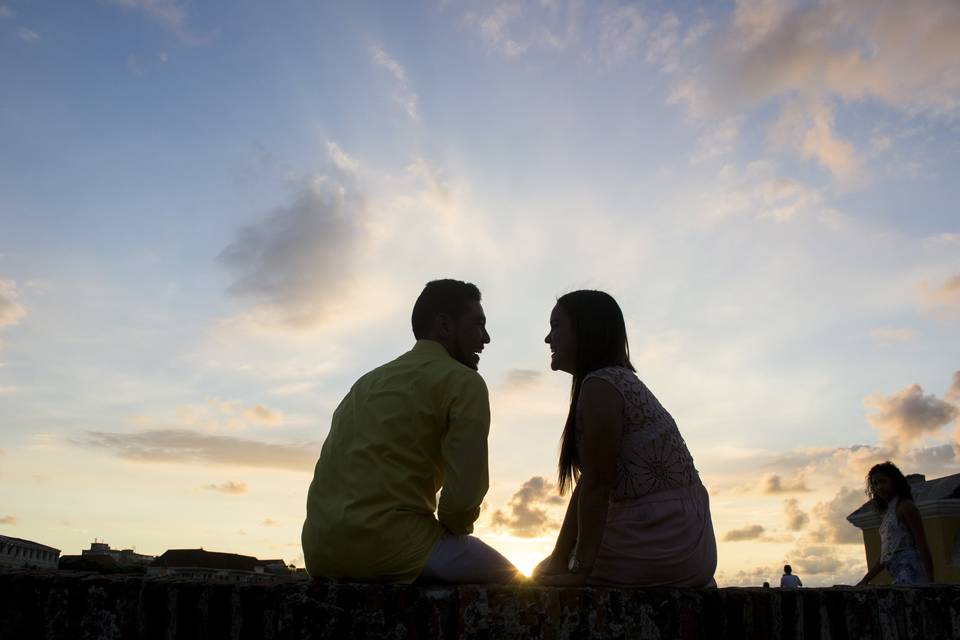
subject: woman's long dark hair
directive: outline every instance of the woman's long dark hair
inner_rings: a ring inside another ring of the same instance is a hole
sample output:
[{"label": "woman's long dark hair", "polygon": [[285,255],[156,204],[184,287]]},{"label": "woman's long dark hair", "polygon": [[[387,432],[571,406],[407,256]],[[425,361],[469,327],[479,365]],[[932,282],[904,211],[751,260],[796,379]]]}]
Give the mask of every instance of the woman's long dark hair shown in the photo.
[{"label": "woman's long dark hair", "polygon": [[605,292],[592,290],[577,290],[558,297],[557,304],[567,316],[571,324],[576,343],[575,368],[572,381],[570,406],[562,436],[558,466],[559,488],[561,495],[579,478],[581,468],[576,439],[576,412],[582,381],[591,372],[608,366],[622,366],[635,371],[629,357],[629,348],[623,313],[614,298]]},{"label": "woman's long dark hair", "polygon": [[874,465],[869,471],[866,477],[866,494],[880,511],[885,511],[887,507],[887,502],[875,495],[871,480],[876,475],[883,475],[891,479],[893,483],[895,493],[899,499],[913,501],[912,491],[909,483],[906,479],[904,475],[896,465],[889,461]]}]

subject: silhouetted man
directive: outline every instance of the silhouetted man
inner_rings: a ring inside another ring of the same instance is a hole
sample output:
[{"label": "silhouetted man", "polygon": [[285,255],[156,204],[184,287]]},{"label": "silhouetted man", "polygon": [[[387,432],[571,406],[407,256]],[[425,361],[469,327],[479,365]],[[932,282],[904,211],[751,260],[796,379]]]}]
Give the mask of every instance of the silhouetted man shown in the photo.
[{"label": "silhouetted man", "polygon": [[792,574],[792,566],[788,564],[783,567],[784,574],[781,578],[780,585],[783,588],[792,588],[803,587],[802,582],[798,576]]},{"label": "silhouetted man", "polygon": [[309,489],[302,542],[306,567],[311,576],[345,580],[410,583],[417,579],[441,582],[509,582],[518,574],[506,558],[471,534],[488,486],[487,440],[490,423],[488,391],[477,369],[481,351],[490,340],[477,286],[456,280],[439,280],[428,283],[414,305],[412,323],[416,344],[411,351],[361,377],[337,407]]}]

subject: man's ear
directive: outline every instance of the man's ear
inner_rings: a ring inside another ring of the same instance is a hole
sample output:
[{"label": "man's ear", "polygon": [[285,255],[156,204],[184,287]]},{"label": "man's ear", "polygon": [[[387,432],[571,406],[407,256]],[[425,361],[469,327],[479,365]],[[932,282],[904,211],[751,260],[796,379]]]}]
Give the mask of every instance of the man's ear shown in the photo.
[{"label": "man's ear", "polygon": [[454,325],[451,318],[448,314],[442,313],[436,317],[434,324],[435,330],[438,336],[442,338],[446,338],[454,334]]}]

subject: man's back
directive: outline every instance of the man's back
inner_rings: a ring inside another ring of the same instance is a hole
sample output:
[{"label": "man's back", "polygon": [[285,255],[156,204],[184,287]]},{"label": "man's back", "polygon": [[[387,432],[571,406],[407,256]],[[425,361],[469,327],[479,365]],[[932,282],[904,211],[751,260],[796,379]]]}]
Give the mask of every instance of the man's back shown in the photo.
[{"label": "man's back", "polygon": [[[306,566],[312,576],[410,582],[418,576],[443,527],[457,534],[470,533],[488,486],[486,441],[489,429],[489,407],[486,387],[480,375],[450,357],[442,345],[429,340],[419,340],[413,350],[360,378],[337,408],[309,490],[302,539]],[[440,488],[439,522],[434,515]]]},{"label": "man's back", "polygon": [[780,586],[784,588],[792,588],[801,587],[802,583],[798,576],[791,574],[784,574],[781,578]]}]

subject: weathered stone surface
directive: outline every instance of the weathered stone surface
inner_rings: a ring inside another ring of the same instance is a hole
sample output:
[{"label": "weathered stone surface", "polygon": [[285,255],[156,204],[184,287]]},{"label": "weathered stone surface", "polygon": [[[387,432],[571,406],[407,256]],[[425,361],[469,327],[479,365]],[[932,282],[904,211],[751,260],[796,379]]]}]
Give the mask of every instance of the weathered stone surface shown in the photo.
[{"label": "weathered stone surface", "polygon": [[295,582],[266,585],[211,584],[181,579],[110,576],[64,572],[0,572],[0,640],[99,640],[133,638],[157,640],[288,640],[366,638],[390,638],[399,640],[512,638],[558,640],[570,638],[634,639],[769,638],[812,639],[872,638],[922,638],[930,640],[960,637],[960,586],[936,586],[917,588],[878,587],[787,590],[753,588],[616,590],[525,587],[421,587]]}]

